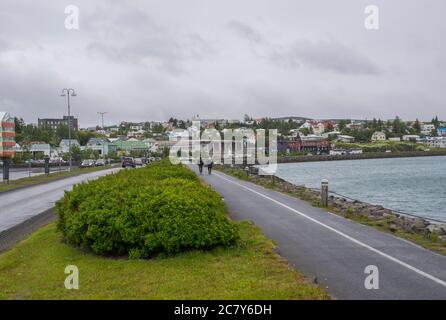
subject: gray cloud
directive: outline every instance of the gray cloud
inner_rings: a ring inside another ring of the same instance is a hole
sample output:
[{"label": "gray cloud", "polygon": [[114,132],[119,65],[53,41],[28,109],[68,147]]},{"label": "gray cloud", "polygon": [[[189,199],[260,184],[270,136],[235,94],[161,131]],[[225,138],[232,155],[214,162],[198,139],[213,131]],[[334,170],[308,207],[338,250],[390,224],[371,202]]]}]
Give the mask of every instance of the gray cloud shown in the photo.
[{"label": "gray cloud", "polygon": [[367,74],[372,75],[380,73],[377,65],[371,61],[371,59],[355,50],[335,41],[325,41],[315,42],[308,40],[297,40],[287,53],[287,59],[289,59],[293,64],[295,61],[305,63],[312,67],[329,70],[343,74]]},{"label": "gray cloud", "polygon": [[235,20],[231,20],[228,24],[229,28],[233,30],[237,35],[250,41],[253,43],[260,44],[264,44],[267,42],[266,41],[263,36],[258,32],[248,25],[242,22]]},{"label": "gray cloud", "polygon": [[192,0],[187,2],[176,0],[162,1],[154,0],[126,2],[114,0],[76,1],[80,9],[80,31],[69,31],[64,28],[64,7],[72,2],[44,0],[36,2],[24,0],[1,0],[0,7],[0,108],[34,123],[40,117],[59,116],[65,112],[65,102],[59,98],[61,87],[74,87],[79,93],[73,104],[74,113],[78,115],[82,126],[99,124],[98,111],[108,111],[106,121],[165,119],[171,116],[189,118],[193,115],[240,118],[246,113],[256,117],[294,115],[317,117],[393,117],[429,119],[436,115],[446,119],[444,104],[446,97],[444,73],[446,57],[446,43],[437,36],[446,33],[446,23],[442,17],[446,3],[433,0],[421,2],[415,0],[375,1],[381,8],[381,30],[370,32],[363,28],[365,0],[314,1],[286,0],[257,0],[214,2]]}]

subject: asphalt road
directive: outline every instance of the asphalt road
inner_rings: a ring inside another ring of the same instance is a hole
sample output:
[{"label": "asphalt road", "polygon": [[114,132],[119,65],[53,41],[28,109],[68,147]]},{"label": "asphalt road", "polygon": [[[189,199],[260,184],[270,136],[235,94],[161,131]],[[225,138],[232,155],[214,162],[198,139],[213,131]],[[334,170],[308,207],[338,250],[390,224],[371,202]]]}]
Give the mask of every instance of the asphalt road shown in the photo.
[{"label": "asphalt road", "polygon": [[[222,195],[233,219],[254,221],[256,225],[260,226],[266,235],[277,243],[279,253],[289,261],[290,265],[312,278],[316,278],[318,283],[337,299],[446,299],[446,257],[437,254],[404,240],[318,209],[301,200],[258,186],[252,183],[242,181],[215,171],[212,175],[202,174],[203,179]],[[367,266],[376,266],[378,273],[378,289],[366,289],[365,283],[370,283],[369,279],[365,279],[371,274],[365,273]],[[197,167],[191,167],[197,172]]]},{"label": "asphalt road", "polygon": [[44,184],[38,185],[4,193],[0,193],[0,231],[8,229],[28,219],[53,207],[56,201],[60,199],[63,195],[65,190],[70,190],[74,184],[99,177],[119,170],[119,168],[113,168],[75,176]]},{"label": "asphalt road", "polygon": [[[10,175],[9,179],[11,180],[15,180],[23,178],[26,178],[30,176],[35,176],[44,174],[44,169],[43,167],[39,167],[37,168],[31,168],[31,171],[27,168],[21,168],[17,169],[15,168],[10,169]],[[52,167],[54,168],[50,168],[50,173],[56,173],[62,171],[68,171],[67,167],[63,167],[59,169],[58,167]],[[0,171],[0,181],[3,180],[3,172],[1,168]]]}]

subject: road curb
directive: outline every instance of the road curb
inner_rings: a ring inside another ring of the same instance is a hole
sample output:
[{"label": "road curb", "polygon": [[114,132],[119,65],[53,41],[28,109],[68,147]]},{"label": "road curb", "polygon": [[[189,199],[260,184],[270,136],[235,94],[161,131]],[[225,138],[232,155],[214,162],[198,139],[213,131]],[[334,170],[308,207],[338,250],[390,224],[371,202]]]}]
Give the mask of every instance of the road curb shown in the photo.
[{"label": "road curb", "polygon": [[[59,177],[52,180],[41,182],[34,184],[29,185],[21,186],[15,188],[4,190],[0,190],[0,196],[4,194],[10,193],[16,191],[21,190],[32,187],[40,185],[44,185],[50,183],[74,177],[84,174],[88,174],[88,171],[87,173],[83,172],[84,173],[80,172],[79,174],[69,176]],[[117,165],[113,165],[109,168],[103,170],[112,169],[120,166]],[[97,170],[100,171],[102,170]]]},{"label": "road curb", "polygon": [[51,208],[39,214],[34,216],[27,220],[9,229],[0,232],[0,252],[4,252],[10,249],[18,242],[24,239],[35,231],[44,226],[55,221],[56,217],[55,208]]}]

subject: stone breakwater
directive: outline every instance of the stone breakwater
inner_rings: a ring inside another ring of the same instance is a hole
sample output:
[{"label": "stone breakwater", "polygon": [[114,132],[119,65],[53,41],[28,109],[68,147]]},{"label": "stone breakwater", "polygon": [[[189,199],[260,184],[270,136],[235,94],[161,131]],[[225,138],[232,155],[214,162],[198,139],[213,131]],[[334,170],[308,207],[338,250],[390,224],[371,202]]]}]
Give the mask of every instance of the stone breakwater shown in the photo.
[{"label": "stone breakwater", "polygon": [[386,153],[388,152],[368,152],[360,154],[340,155],[318,155],[296,156],[278,156],[278,163],[285,163],[308,162],[333,161],[348,160],[380,159],[395,158],[421,157],[436,156],[446,156],[446,150],[437,150],[435,151],[416,151],[394,152]]},{"label": "stone breakwater", "polygon": [[[443,241],[446,241],[446,224],[437,223],[429,221],[420,217],[415,217],[395,212],[379,205],[375,205],[356,200],[349,199],[336,195],[330,195],[328,201],[328,208],[338,214],[347,218],[364,218],[370,221],[381,222],[388,227],[391,232],[401,231],[416,234],[420,234],[429,237],[434,235]],[[308,201],[316,205],[320,204],[321,193],[316,190],[307,188],[304,186],[295,185],[276,176],[263,176],[256,174],[250,174],[249,179],[260,184],[265,184],[260,180],[269,180],[269,183],[276,189]]]}]

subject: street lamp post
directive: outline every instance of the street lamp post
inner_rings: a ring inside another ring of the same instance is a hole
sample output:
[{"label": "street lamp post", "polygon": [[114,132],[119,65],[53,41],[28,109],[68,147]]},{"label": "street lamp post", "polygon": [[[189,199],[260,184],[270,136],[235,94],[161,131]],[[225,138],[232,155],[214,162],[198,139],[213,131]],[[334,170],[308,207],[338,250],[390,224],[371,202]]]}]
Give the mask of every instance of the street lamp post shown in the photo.
[{"label": "street lamp post", "polygon": [[[102,129],[104,132],[105,134],[104,123],[104,115],[108,113],[109,112],[98,112],[99,115],[101,115],[102,125]],[[105,140],[102,144],[102,156],[105,164],[105,153],[104,146]]]},{"label": "street lamp post", "polygon": [[68,131],[69,159],[69,170],[71,173],[72,167],[72,160],[71,141],[71,128],[72,120],[71,122],[70,103],[70,95],[74,97],[75,96],[77,96],[76,91],[75,93],[74,89],[68,88],[63,88],[61,96],[67,96],[68,114]]}]

